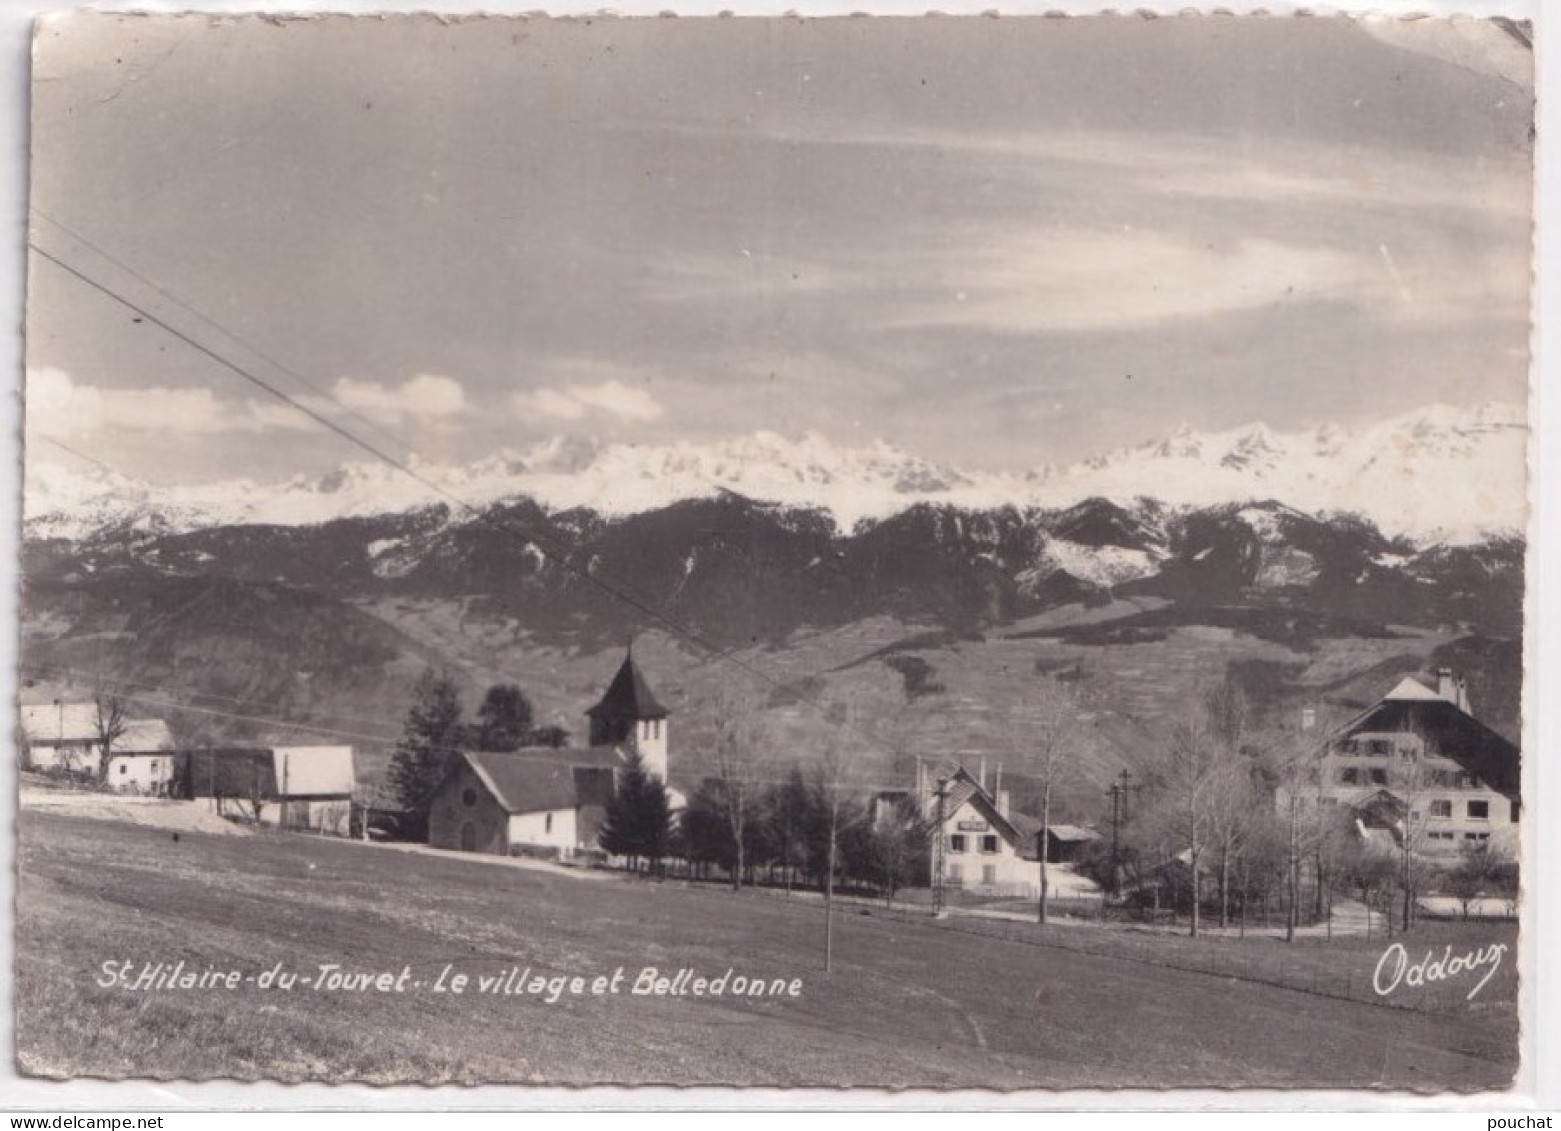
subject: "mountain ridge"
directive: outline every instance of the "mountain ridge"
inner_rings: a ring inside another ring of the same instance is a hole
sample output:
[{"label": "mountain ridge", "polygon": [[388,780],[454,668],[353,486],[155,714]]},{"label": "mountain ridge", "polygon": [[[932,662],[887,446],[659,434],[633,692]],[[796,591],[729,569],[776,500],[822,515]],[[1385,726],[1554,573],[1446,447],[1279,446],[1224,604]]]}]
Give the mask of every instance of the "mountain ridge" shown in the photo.
[{"label": "mountain ridge", "polygon": [[1526,524],[1527,427],[1521,406],[1487,403],[1462,407],[1432,405],[1353,431],[1333,424],[1286,434],[1259,423],[1216,432],[1196,432],[1184,425],[1157,439],[1063,466],[1041,465],[1023,473],[967,471],[922,458],[880,440],[861,447],[841,447],[815,431],[791,439],[769,431],[707,444],[628,445],[564,435],[458,466],[411,460],[409,466],[436,491],[388,464],[346,463],[320,476],[299,475],[270,486],[244,480],[158,488],[102,467],[86,472],[41,459],[29,464],[24,494],[25,537],[78,540],[104,530],[153,536],[235,525],[305,526],[340,519],[409,513],[452,502],[477,509],[529,498],[555,514],[579,509],[618,519],[728,492],[785,509],[826,514],[842,534],[927,503],[972,512],[1015,508],[1060,510],[1096,497],[1129,506],[1147,499],[1184,510],[1273,499],[1314,515],[1359,514],[1390,536],[1405,536],[1419,543],[1469,544],[1522,531]]}]

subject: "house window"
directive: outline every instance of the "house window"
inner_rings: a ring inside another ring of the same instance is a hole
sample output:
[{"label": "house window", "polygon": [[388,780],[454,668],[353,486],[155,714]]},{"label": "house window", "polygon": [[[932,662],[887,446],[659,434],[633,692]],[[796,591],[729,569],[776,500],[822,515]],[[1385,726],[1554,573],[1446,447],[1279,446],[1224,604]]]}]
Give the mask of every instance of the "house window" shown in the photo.
[{"label": "house window", "polygon": [[1359,770],[1355,767],[1344,767],[1339,774],[1339,780],[1341,784],[1348,785],[1354,785],[1358,784],[1359,776]]},{"label": "house window", "polygon": [[951,853],[963,853],[967,851],[967,836],[960,834],[950,835],[949,842],[949,849]]},{"label": "house window", "polygon": [[127,764],[122,762],[121,762],[119,766],[119,773],[122,775],[127,772]]},{"label": "house window", "polygon": [[1392,750],[1392,743],[1387,740],[1379,739],[1372,739],[1367,744],[1367,750],[1369,754],[1376,756],[1386,756],[1391,754]]},{"label": "house window", "polygon": [[999,852],[999,838],[995,835],[983,835],[981,838],[980,850],[982,853],[993,854]]},{"label": "house window", "polygon": [[1520,806],[1518,801],[1512,801],[1510,804],[1510,822],[1516,824],[1519,819],[1519,812]]},{"label": "house window", "polygon": [[1489,802],[1484,800],[1472,800],[1467,803],[1467,814],[1470,819],[1489,820]]},{"label": "house window", "polygon": [[473,788],[468,788],[463,791],[462,798],[463,804],[468,807],[474,807],[477,802],[477,793]]},{"label": "house window", "polygon": [[1489,840],[1490,834],[1481,832],[1468,832],[1463,835],[1466,842],[1484,842]]},{"label": "house window", "polygon": [[1434,841],[1453,841],[1455,833],[1449,831],[1432,831],[1427,834],[1429,840]]},{"label": "house window", "polygon": [[952,885],[957,886],[961,885],[963,881],[962,876],[962,865],[958,864],[949,864],[947,871],[947,882]]},{"label": "house window", "polygon": [[1449,800],[1442,799],[1430,801],[1430,816],[1433,818],[1452,818],[1452,802]]},{"label": "house window", "polygon": [[550,812],[545,815],[544,833],[551,833],[553,822],[553,814]]},{"label": "house window", "polygon": [[1370,783],[1376,785],[1387,785],[1387,771],[1383,768],[1375,768],[1370,771]]},{"label": "house window", "polygon": [[982,883],[986,885],[991,885],[996,883],[996,865],[984,865],[982,869]]},{"label": "house window", "polygon": [[1358,754],[1360,750],[1360,745],[1358,741],[1354,739],[1347,739],[1342,741],[1338,744],[1338,748],[1340,755],[1349,756]]}]

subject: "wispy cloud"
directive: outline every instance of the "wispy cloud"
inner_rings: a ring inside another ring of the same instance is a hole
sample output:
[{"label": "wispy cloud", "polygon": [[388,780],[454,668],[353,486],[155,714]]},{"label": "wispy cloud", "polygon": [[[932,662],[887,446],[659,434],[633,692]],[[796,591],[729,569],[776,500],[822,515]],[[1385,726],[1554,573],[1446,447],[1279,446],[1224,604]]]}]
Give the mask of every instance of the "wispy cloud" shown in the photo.
[{"label": "wispy cloud", "polygon": [[1008,332],[1065,332],[1139,328],[1176,320],[1252,310],[1283,301],[1335,297],[1363,286],[1356,258],[1339,252],[1248,238],[1222,245],[1158,232],[1124,228],[1117,230],[1040,233],[942,257],[931,276],[941,280],[941,294],[892,314],[890,324],[981,327]]}]

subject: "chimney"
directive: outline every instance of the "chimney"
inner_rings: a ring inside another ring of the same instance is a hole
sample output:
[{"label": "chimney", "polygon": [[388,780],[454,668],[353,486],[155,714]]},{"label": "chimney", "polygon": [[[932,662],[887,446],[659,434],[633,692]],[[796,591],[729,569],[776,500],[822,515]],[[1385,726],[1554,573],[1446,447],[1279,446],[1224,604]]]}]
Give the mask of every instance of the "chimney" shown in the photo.
[{"label": "chimney", "polygon": [[997,789],[995,797],[995,802],[996,808],[999,814],[1006,819],[1009,817],[1010,796],[1009,791],[1001,789]]},{"label": "chimney", "polygon": [[1316,723],[1316,709],[1313,707],[1304,707],[1301,711],[1301,731],[1308,731],[1314,727]]},{"label": "chimney", "polygon": [[1003,793],[1002,786],[1002,765],[1000,761],[996,767],[993,791],[995,796],[999,796]]},{"label": "chimney", "polygon": [[1455,703],[1464,713],[1473,715],[1468,694],[1467,682],[1466,678],[1458,677],[1455,682]]},{"label": "chimney", "polygon": [[984,755],[980,758],[979,769],[978,783],[983,792],[986,791],[987,784],[986,769],[986,759]]},{"label": "chimney", "polygon": [[1452,670],[1448,668],[1440,668],[1435,672],[1437,681],[1436,692],[1442,698],[1450,702],[1457,703],[1457,689]]}]

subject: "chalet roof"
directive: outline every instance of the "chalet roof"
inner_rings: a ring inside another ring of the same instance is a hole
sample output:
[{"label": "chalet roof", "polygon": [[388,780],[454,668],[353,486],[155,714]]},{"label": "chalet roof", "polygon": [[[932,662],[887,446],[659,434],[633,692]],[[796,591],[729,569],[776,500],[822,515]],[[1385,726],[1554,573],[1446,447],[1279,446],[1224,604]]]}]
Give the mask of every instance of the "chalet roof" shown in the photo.
[{"label": "chalet roof", "polygon": [[669,713],[656,699],[630,653],[625,659],[601,700],[587,711],[587,716],[617,719],[664,719]]},{"label": "chalet roof", "polygon": [[1408,701],[1446,701],[1439,693],[1412,677],[1406,676],[1384,697],[1385,700]]},{"label": "chalet roof", "polygon": [[95,705],[89,703],[29,704],[21,706],[21,720],[24,736],[29,742],[39,743],[97,741]]},{"label": "chalet roof", "polygon": [[1344,727],[1335,737],[1365,732],[1403,732],[1420,734],[1432,750],[1452,760],[1482,783],[1511,800],[1520,800],[1520,755],[1518,747],[1452,703],[1438,696],[1427,699],[1416,697],[1386,698]]},{"label": "chalet roof", "polygon": [[1017,826],[1013,820],[999,812],[994,798],[961,766],[949,781],[944,806],[945,820],[952,819],[954,814],[967,802],[979,810],[997,833],[1018,846],[1021,851],[1033,846],[1034,830],[1027,833]]},{"label": "chalet roof", "polygon": [[505,811],[514,814],[576,808],[581,803],[576,774],[577,770],[608,767],[583,765],[564,760],[485,752],[467,752],[463,757]]},{"label": "chalet roof", "polygon": [[303,746],[277,747],[273,749],[274,773],[279,786],[278,797],[350,796],[356,788],[356,778],[353,747],[344,745],[330,746]]},{"label": "chalet roof", "polygon": [[[39,744],[88,742],[95,744],[100,740],[97,726],[98,712],[95,703],[29,704],[21,706],[21,720],[24,737],[30,742]],[[126,754],[159,752],[173,750],[172,734],[162,719],[126,719],[123,724],[123,731],[113,744],[114,752]]]},{"label": "chalet roof", "polygon": [[126,721],[123,733],[113,742],[113,753],[120,754],[160,753],[172,751],[174,747],[172,732],[162,719],[138,719]]}]

